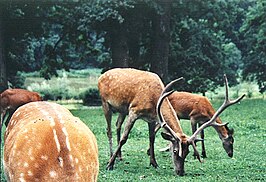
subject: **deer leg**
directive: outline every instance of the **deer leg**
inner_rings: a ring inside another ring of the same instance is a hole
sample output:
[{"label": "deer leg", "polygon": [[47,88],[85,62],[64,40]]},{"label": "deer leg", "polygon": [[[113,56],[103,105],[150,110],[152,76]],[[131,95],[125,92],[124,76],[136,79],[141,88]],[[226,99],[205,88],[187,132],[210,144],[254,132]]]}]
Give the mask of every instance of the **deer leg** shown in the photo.
[{"label": "deer leg", "polygon": [[[201,140],[202,148],[202,156],[203,158],[207,158],[206,153],[204,141],[204,130],[203,130],[200,132],[202,141]],[[199,128],[201,125],[203,124],[199,124]]]},{"label": "deer leg", "polygon": [[[121,137],[121,127],[125,119],[126,115],[121,113],[120,113],[117,120],[116,125],[117,139],[117,143],[118,145]],[[118,159],[121,160],[122,160],[122,154],[121,149],[120,151],[117,156],[118,156]]]},{"label": "deer leg", "polygon": [[156,168],[158,167],[158,165],[155,158],[154,150],[155,134],[155,122],[150,122],[152,123],[148,123],[149,129],[149,135],[150,145],[149,143],[150,147],[149,151],[150,157],[150,165],[151,165]]},{"label": "deer leg", "polygon": [[112,156],[111,157],[106,168],[108,170],[113,170],[114,163],[116,158],[119,152],[120,153],[121,153],[121,149],[122,147],[126,142],[128,138],[128,136],[137,118],[137,115],[133,113],[129,113],[128,119],[125,125],[124,131],[121,139],[119,142],[118,146],[116,150]]},{"label": "deer leg", "polygon": [[[191,122],[192,134],[196,131],[197,127],[197,124],[195,120],[196,119],[190,118]],[[197,157],[197,155],[194,150],[194,154],[193,155],[195,160]]]},{"label": "deer leg", "polygon": [[[154,134],[156,137],[156,134],[160,128],[161,128],[159,123],[156,122],[155,130],[154,128],[155,134]],[[150,148],[148,148],[147,153],[147,155],[150,155]]]},{"label": "deer leg", "polygon": [[106,117],[107,127],[107,135],[109,143],[110,156],[114,155],[113,154],[112,145],[112,131],[111,124],[112,116],[112,112],[108,103],[104,101],[102,101],[102,105],[104,113],[105,119]]},{"label": "deer leg", "polygon": [[7,127],[11,118],[15,111],[7,111],[5,116],[3,117],[6,118],[5,121],[5,126]]}]

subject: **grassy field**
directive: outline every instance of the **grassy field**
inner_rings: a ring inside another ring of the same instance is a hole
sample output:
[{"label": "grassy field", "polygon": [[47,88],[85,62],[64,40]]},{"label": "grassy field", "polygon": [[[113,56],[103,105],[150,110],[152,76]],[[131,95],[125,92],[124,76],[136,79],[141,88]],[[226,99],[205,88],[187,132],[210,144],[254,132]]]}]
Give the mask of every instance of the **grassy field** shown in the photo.
[{"label": "grassy field", "polygon": [[[176,181],[178,180],[187,181],[263,181],[266,177],[266,163],[264,157],[266,153],[265,147],[266,131],[265,119],[264,115],[266,112],[266,101],[259,93],[256,85],[248,83],[243,83],[235,87],[230,88],[230,95],[235,97],[243,93],[247,93],[253,99],[244,99],[241,103],[228,108],[221,117],[224,122],[230,122],[229,127],[235,128],[235,133],[234,158],[229,158],[223,149],[221,141],[213,128],[206,128],[205,141],[208,158],[201,163],[194,159],[191,152],[186,159],[185,166],[186,175],[182,178],[174,174],[172,161],[169,153],[165,153],[159,152],[159,149],[165,147],[168,143],[158,134],[155,145],[155,153],[159,168],[155,169],[149,165],[149,158],[146,153],[149,144],[147,123],[141,120],[137,121],[131,133],[127,142],[122,149],[124,161],[116,161],[113,171],[106,171],[105,168],[109,158],[109,146],[106,134],[106,122],[101,108],[97,107],[91,108],[82,106],[80,102],[64,101],[56,101],[69,109],[74,115],[81,118],[91,129],[95,134],[98,142],[100,166],[99,182],[110,181]],[[98,78],[100,74],[101,70],[97,69],[91,70],[71,71],[71,73],[63,71],[59,73],[60,77],[52,79],[48,81],[40,78],[35,74],[26,75],[25,88],[37,91],[53,90],[55,92],[62,89],[68,91],[70,95],[77,95],[89,88],[96,88]],[[220,88],[214,93],[206,93],[216,108],[222,103],[219,99],[224,95],[224,88]],[[184,119],[181,124],[185,133],[191,135],[190,123]],[[114,115],[113,122],[113,136],[114,144],[116,144],[115,127],[115,122],[117,115]],[[3,172],[1,167],[2,180],[3,182]],[[189,148],[192,152],[192,147]],[[198,149],[200,152],[200,145]]]},{"label": "grassy field", "polygon": [[[266,112],[266,99],[244,99],[241,103],[228,108],[221,116],[222,120],[230,122],[229,127],[235,128],[235,133],[234,158],[228,158],[218,137],[214,129],[210,128],[206,128],[205,140],[208,159],[204,159],[204,163],[200,163],[194,159],[191,152],[186,159],[185,166],[186,175],[181,177],[174,174],[171,158],[169,153],[163,153],[158,150],[166,146],[167,142],[163,140],[159,134],[156,136],[155,150],[156,158],[159,165],[158,169],[149,166],[149,158],[146,153],[149,144],[148,139],[148,131],[147,123],[141,120],[137,121],[131,133],[127,142],[122,149],[124,161],[116,161],[114,171],[108,171],[104,170],[109,159],[109,147],[106,134],[106,124],[101,107],[87,108],[89,107],[83,107],[79,109],[72,109],[71,112],[76,116],[80,117],[91,129],[94,133],[98,141],[100,165],[99,182],[104,181],[176,181],[178,180],[187,181],[263,181],[266,177],[265,146],[266,132],[265,119],[264,115]],[[189,122],[185,120],[181,122],[183,129],[187,135],[191,134]],[[113,120],[113,124],[114,142],[115,140],[115,120],[118,115],[114,115]],[[217,100],[213,102],[216,109],[222,101]]]},{"label": "grassy field", "polygon": [[[235,128],[235,133],[234,158],[229,158],[223,149],[222,144],[213,128],[206,128],[205,141],[208,158],[204,160],[203,164],[194,159],[191,152],[186,159],[185,166],[186,175],[181,177],[174,174],[171,158],[168,152],[163,153],[158,150],[166,146],[167,142],[158,134],[156,138],[155,149],[156,158],[159,165],[158,169],[149,166],[149,158],[146,153],[149,144],[148,139],[148,131],[147,123],[141,120],[137,121],[131,133],[127,142],[122,149],[124,161],[116,161],[114,171],[106,171],[105,168],[109,158],[109,147],[106,134],[106,124],[101,107],[74,109],[70,110],[74,115],[80,117],[90,128],[94,133],[98,142],[100,166],[100,170],[98,182],[111,181],[174,181],[180,180],[185,181],[263,181],[266,177],[266,165],[265,156],[266,152],[265,148],[266,130],[264,113],[266,113],[266,100],[260,99],[244,99],[241,103],[228,108],[221,116],[222,120],[230,122],[229,127]],[[185,120],[181,122],[183,129],[186,134],[191,135],[190,126],[189,122]],[[114,115],[113,122],[114,144],[116,144],[115,135],[115,120],[118,115]],[[213,102],[216,109],[222,101],[217,100]]]},{"label": "grassy field", "polygon": [[[246,99],[241,104],[233,106],[225,111],[222,116],[222,120],[230,122],[229,126],[235,129],[235,134],[234,157],[230,159],[226,154],[218,137],[214,129],[210,128],[206,129],[206,141],[207,158],[203,164],[194,159],[191,152],[187,157],[185,165],[186,175],[183,177],[176,176],[173,171],[173,167],[170,154],[159,152],[159,149],[166,146],[167,142],[162,139],[159,134],[156,138],[156,154],[159,165],[159,169],[155,169],[149,165],[149,157],[145,154],[148,147],[148,135],[147,124],[143,121],[139,120],[134,127],[127,142],[122,149],[124,156],[124,160],[116,162],[114,171],[106,171],[105,168],[109,158],[109,147],[105,131],[106,126],[104,117],[102,113],[101,109],[92,109],[89,114],[86,110],[73,110],[73,114],[80,117],[84,121],[85,121],[95,134],[97,138],[99,147],[100,168],[99,181],[175,181],[179,178],[183,181],[251,181],[263,181],[266,177],[266,163],[263,157],[266,153],[265,146],[266,128],[264,124],[264,113],[266,113],[266,104],[265,100],[259,99]],[[182,125],[185,133],[191,135],[189,122],[182,120]],[[217,101],[214,104],[216,109],[221,102]],[[113,118],[113,127],[115,124],[115,118]],[[112,131],[115,131],[114,126]],[[115,142],[115,134],[114,139]]]}]

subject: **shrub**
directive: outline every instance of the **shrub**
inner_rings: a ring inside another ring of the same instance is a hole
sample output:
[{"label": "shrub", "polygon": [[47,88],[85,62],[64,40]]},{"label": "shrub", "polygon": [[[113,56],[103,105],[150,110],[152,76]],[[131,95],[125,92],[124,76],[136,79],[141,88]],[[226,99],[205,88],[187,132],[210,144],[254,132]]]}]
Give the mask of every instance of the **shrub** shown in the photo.
[{"label": "shrub", "polygon": [[101,105],[101,100],[100,95],[98,89],[94,88],[91,88],[87,90],[83,93],[82,93],[81,97],[83,101],[83,104],[89,106],[96,106]]}]

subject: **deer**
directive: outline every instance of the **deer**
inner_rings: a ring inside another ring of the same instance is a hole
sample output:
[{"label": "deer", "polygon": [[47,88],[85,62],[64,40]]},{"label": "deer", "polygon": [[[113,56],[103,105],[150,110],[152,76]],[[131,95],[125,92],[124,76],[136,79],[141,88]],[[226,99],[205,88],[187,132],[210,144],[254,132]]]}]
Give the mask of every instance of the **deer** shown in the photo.
[{"label": "deer", "polygon": [[[163,103],[166,99],[166,101],[171,102],[168,99],[170,95],[174,93],[174,90],[168,91],[176,81],[176,80],[169,83],[162,92],[157,104],[156,109],[159,119],[159,125],[167,132],[162,132],[161,134],[164,139],[170,141],[170,149],[172,156],[173,161],[179,164],[174,166],[174,171],[175,170],[177,174],[180,170],[184,172],[184,160],[189,152],[188,148],[191,144],[194,150],[194,154],[200,162],[202,162],[200,158],[199,154],[196,148],[196,141],[202,141],[202,139],[197,139],[197,135],[203,131],[206,128],[210,126],[217,127],[221,127],[227,125],[227,123],[216,123],[217,119],[222,112],[227,108],[237,103],[245,97],[245,93],[241,96],[234,100],[229,100],[228,87],[228,81],[226,75],[224,75],[225,85],[225,98],[223,103],[207,122],[203,123],[189,138],[186,134],[185,138],[181,138],[183,132],[174,130],[167,122],[167,118],[166,118],[162,108]],[[173,155],[177,153],[179,155]]]},{"label": "deer", "polygon": [[[200,157],[195,145],[198,140],[195,135],[190,138],[183,132],[177,116],[172,106],[167,98],[163,97],[159,108],[160,112],[157,111],[157,105],[161,97],[161,94],[164,89],[164,85],[158,75],[147,71],[143,71],[130,68],[116,68],[108,71],[101,75],[98,81],[98,87],[102,101],[102,105],[107,124],[107,134],[109,143],[110,157],[106,169],[109,170],[113,170],[114,164],[117,157],[122,161],[121,148],[126,143],[129,134],[137,119],[142,119],[148,122],[150,147],[149,153],[150,157],[150,165],[156,168],[158,167],[154,153],[155,129],[156,123],[160,121],[160,116],[158,119],[158,113],[164,113],[165,123],[160,126],[174,133],[173,137],[167,133],[162,133],[162,137],[166,140],[172,141],[174,148],[171,152],[173,157],[174,168],[177,175],[184,176],[184,161],[189,151],[188,149],[189,145],[192,145],[197,159],[201,162]],[[119,114],[116,124],[117,128],[117,138],[118,146],[114,153],[112,150],[112,132],[111,127],[112,113],[116,111],[120,113]],[[128,115],[127,121],[126,121],[122,138],[120,138],[121,126],[126,116]],[[181,79],[181,78],[171,81],[171,85]],[[239,98],[236,102],[243,98]]]},{"label": "deer", "polygon": [[[212,116],[214,115],[215,111],[211,103],[207,97],[187,92],[180,92],[174,91],[168,98],[168,99],[173,107],[179,119],[189,119],[191,123],[192,133],[196,132],[197,126],[197,125],[201,126],[203,123],[211,119]],[[234,129],[229,129],[227,125],[229,124],[227,122],[225,125],[217,126],[215,125],[213,126],[222,142],[224,148],[229,157],[233,157],[233,147],[234,139],[233,137]],[[205,148],[204,139],[204,130],[202,130],[200,134],[201,134],[202,144],[202,157],[205,158],[207,157]],[[216,123],[222,124],[222,123],[221,119],[217,116]],[[156,127],[155,132],[156,133],[160,127],[159,123]]]},{"label": "deer", "polygon": [[[199,126],[201,125],[205,122],[211,119],[212,116],[214,115],[215,111],[211,103],[207,97],[202,96],[186,92],[175,92],[168,97],[168,98],[176,113],[180,120],[181,119],[190,119],[191,123],[192,133],[196,132],[197,127],[197,123]],[[234,132],[234,129],[229,129],[228,127],[228,123],[224,124],[226,125],[218,126],[213,126],[222,142],[224,148],[229,157],[233,157],[233,146],[234,140],[233,136]],[[205,158],[207,157],[204,142],[204,130],[202,130],[200,134],[201,134],[202,142],[202,157]],[[222,124],[222,120],[218,117],[217,116],[216,123]],[[181,102],[185,100],[187,101],[183,103]]]},{"label": "deer", "polygon": [[73,116],[69,110],[58,104],[42,101],[38,102],[32,102],[24,105],[17,109],[11,118],[10,122],[5,132],[4,149],[4,172],[8,181],[85,181],[96,182],[99,170],[98,150],[96,138],[90,129],[78,118]]},{"label": "deer", "polygon": [[1,121],[1,127],[6,114],[9,112],[9,115],[7,119],[6,120],[5,125],[7,126],[10,119],[12,115],[18,107],[19,107],[27,103],[37,101],[41,101],[42,99],[42,97],[38,94],[40,93],[30,91],[23,89],[7,89],[0,94],[0,103]]}]

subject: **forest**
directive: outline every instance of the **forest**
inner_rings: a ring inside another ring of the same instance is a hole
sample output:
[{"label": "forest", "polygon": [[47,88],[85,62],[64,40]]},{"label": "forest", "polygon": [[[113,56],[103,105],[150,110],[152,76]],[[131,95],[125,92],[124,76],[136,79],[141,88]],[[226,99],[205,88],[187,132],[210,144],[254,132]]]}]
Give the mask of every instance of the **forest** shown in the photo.
[{"label": "forest", "polygon": [[231,86],[245,80],[254,81],[258,86],[262,94],[265,90],[266,78],[266,21],[266,0],[234,0],[230,1],[222,0],[208,0],[204,1],[196,0],[125,0],[121,1],[99,0],[32,0],[14,1],[0,0],[0,92],[9,87],[21,87],[24,80],[19,76],[18,72],[29,72],[38,71],[41,77],[48,79],[57,75],[58,70],[93,68],[100,68],[104,71],[116,67],[131,67],[155,72],[166,82],[183,75],[187,82],[181,86],[183,90],[202,93],[214,90],[223,84],[223,74],[227,74]]}]

